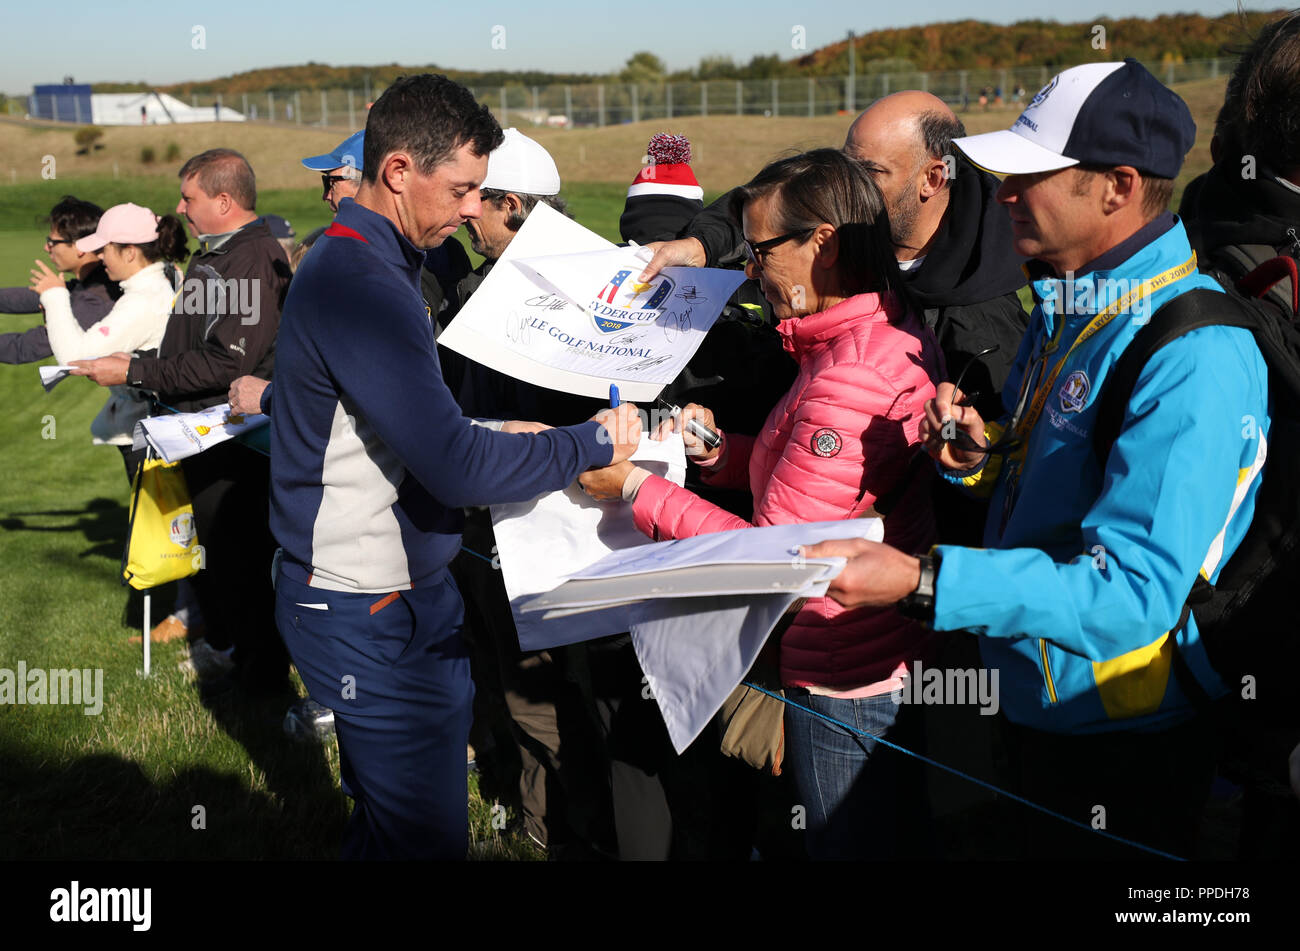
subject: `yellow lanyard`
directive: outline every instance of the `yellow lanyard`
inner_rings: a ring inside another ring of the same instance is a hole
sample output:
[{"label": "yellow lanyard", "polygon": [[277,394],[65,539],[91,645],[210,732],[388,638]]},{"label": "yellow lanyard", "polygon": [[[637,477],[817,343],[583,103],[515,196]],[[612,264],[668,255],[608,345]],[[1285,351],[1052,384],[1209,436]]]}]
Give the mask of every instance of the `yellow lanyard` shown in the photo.
[{"label": "yellow lanyard", "polygon": [[[1142,283],[1094,317],[1083,329],[1065,354],[1055,365],[1049,374],[1036,390],[1030,408],[1016,426],[1015,435],[1023,439],[1027,437],[1040,415],[1055,382],[1068,359],[1080,346],[1112,321],[1119,314],[1129,309],[1138,300],[1160,289],[1185,277],[1196,270],[1197,260],[1194,251],[1192,256],[1180,265]],[[1042,352],[1042,360],[1057,350],[1057,341],[1064,328],[1063,320],[1057,336]]]}]

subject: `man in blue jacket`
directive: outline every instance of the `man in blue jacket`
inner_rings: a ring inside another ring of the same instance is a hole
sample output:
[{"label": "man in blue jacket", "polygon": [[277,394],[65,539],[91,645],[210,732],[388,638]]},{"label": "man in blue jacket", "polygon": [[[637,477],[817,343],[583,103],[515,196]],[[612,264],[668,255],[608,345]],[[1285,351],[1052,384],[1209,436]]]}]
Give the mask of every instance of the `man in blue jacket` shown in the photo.
[{"label": "man in blue jacket", "polygon": [[[1007,416],[987,423],[946,383],[928,407],[921,433],[947,478],[992,498],[983,549],[941,546],[919,559],[881,545],[833,543],[808,549],[809,555],[856,554],[830,593],[848,606],[895,603],[926,613],[936,629],[978,633],[985,667],[998,669],[1019,788],[1025,796],[1087,826],[1181,855],[1190,855],[1214,768],[1216,732],[1210,715],[1198,711],[1170,670],[1177,650],[1207,694],[1221,698],[1229,689],[1210,667],[1193,617],[1180,628],[1184,603],[1199,573],[1213,583],[1245,534],[1254,509],[1270,429],[1266,366],[1248,330],[1214,326],[1190,332],[1152,355],[1133,390],[1118,439],[1103,464],[1092,443],[1100,393],[1117,358],[1158,307],[1191,289],[1219,287],[1199,271],[1182,224],[1166,210],[1173,182],[1196,131],[1186,104],[1135,62],[1086,64],[1063,72],[1039,92],[1010,130],[956,140],[973,162],[1007,176],[997,196],[1010,214],[1017,252],[1027,257],[1036,307],[1003,396]],[[1141,854],[1093,833],[1024,809],[1030,848],[1046,855]]]},{"label": "man in blue jacket", "polygon": [[426,253],[480,213],[479,191],[490,151],[503,141],[500,126],[465,88],[441,76],[425,74],[398,79],[371,108],[366,127],[363,183],[306,257],[291,286],[280,327],[271,428],[271,527],[283,550],[277,575],[276,621],[312,698],[334,710],[345,790],[357,801],[342,846],[346,858],[464,858],[467,847],[466,748],[473,690],[461,636],[462,602],[447,567],[459,547],[463,506],[526,500],[571,483],[582,470],[629,457],[640,437],[640,420],[630,403],[580,425],[550,429],[533,424],[478,424],[463,417],[440,375],[429,311],[420,294],[420,274]]}]

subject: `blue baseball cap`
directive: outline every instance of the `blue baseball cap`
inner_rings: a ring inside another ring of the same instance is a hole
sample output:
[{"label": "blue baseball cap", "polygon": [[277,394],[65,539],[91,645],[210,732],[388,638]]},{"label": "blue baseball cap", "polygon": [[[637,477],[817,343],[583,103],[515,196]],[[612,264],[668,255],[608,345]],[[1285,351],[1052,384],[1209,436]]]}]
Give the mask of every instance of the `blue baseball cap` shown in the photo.
[{"label": "blue baseball cap", "polygon": [[314,171],[328,171],[341,167],[351,167],[361,171],[363,166],[364,130],[353,134],[343,141],[331,152],[302,159],[302,166]]},{"label": "blue baseball cap", "polygon": [[1082,164],[1110,167],[1131,166],[1148,175],[1174,179],[1195,139],[1196,127],[1186,103],[1131,57],[1121,62],[1091,63],[1062,71],[1035,95],[1010,129],[954,139],[954,143],[977,165],[997,174],[1034,174]]}]

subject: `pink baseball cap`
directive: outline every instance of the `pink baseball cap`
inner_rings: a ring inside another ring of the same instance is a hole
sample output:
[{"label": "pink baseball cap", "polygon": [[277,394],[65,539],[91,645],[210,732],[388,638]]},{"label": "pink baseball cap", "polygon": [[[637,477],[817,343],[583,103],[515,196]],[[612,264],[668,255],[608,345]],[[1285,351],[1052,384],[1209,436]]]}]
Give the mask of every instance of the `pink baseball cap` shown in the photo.
[{"label": "pink baseball cap", "polygon": [[150,209],[130,203],[110,207],[100,218],[95,232],[76,241],[75,245],[78,251],[85,252],[98,251],[108,243],[131,244],[146,244],[158,239],[158,217]]}]

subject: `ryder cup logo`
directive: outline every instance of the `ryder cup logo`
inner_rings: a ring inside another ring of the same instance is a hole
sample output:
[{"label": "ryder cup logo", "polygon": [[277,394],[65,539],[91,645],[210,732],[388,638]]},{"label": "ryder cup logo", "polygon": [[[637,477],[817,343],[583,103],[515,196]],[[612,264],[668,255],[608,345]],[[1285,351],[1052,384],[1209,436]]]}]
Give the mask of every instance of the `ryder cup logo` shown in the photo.
[{"label": "ryder cup logo", "polygon": [[194,540],[195,532],[193,515],[189,513],[181,513],[173,518],[170,523],[169,530],[170,539],[174,545],[184,548],[188,548]]},{"label": "ryder cup logo", "polygon": [[1059,81],[1059,73],[1044,87],[1034,96],[1026,107],[1026,111],[1034,108],[1042,104],[1048,97],[1057,85]]},{"label": "ryder cup logo", "polygon": [[647,283],[640,283],[632,279],[633,270],[620,268],[600,290],[593,301],[591,310],[595,327],[603,333],[611,334],[639,324],[652,322],[658,318],[660,312],[675,288],[675,283],[672,278],[662,275]]},{"label": "ryder cup logo", "polygon": [[1068,413],[1076,413],[1084,408],[1090,389],[1090,382],[1086,374],[1081,370],[1076,370],[1067,377],[1059,392],[1059,400],[1062,411]]}]

